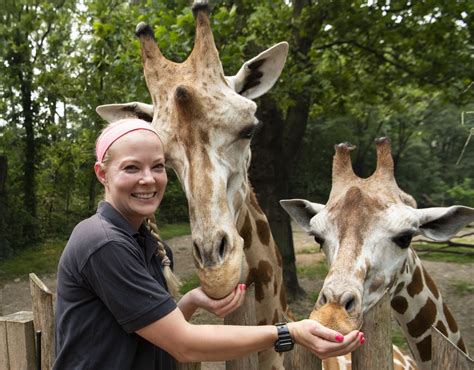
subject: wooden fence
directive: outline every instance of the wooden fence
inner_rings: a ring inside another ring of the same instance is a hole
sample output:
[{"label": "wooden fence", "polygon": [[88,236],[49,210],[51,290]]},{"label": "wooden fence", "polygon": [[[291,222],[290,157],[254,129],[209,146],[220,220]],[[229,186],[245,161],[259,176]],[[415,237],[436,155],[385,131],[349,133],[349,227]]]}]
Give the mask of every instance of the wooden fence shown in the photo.
[{"label": "wooden fence", "polygon": [[[0,317],[0,370],[41,370],[51,369],[53,360],[54,346],[54,328],[53,295],[35,274],[30,274],[30,286],[33,312],[22,312]],[[362,330],[365,334],[367,345],[361,347],[352,353],[352,370],[393,370],[391,334],[391,320],[389,298],[386,296],[366,314]],[[432,349],[433,357],[431,370],[474,370],[474,361],[467,356],[437,330],[432,327]],[[322,370],[321,361],[301,346],[296,345],[294,350],[286,353],[285,358],[285,368],[293,370]],[[254,291],[252,286],[247,289],[245,304],[224,320],[226,324],[254,325],[256,321],[254,301]],[[256,353],[243,358],[226,362],[226,370],[249,370],[258,369],[258,359]],[[196,363],[190,364],[179,364],[178,370],[201,370],[201,364]]]}]

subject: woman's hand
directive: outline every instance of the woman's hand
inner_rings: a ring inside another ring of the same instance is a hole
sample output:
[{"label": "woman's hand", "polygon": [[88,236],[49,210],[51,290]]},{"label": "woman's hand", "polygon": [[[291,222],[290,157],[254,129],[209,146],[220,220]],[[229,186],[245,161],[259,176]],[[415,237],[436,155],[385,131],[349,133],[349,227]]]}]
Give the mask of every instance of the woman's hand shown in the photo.
[{"label": "woman's hand", "polygon": [[246,288],[245,284],[239,284],[229,295],[221,299],[217,300],[208,297],[200,287],[196,288],[192,292],[196,306],[204,309],[214,314],[219,317],[223,318],[241,306],[244,301]]},{"label": "woman's hand", "polygon": [[239,284],[229,295],[221,299],[213,299],[205,294],[201,287],[195,288],[184,295],[178,303],[178,306],[188,321],[197,308],[202,308],[222,318],[226,316],[241,306],[244,301],[246,288],[245,284]]},{"label": "woman's hand", "polygon": [[301,321],[288,323],[288,327],[291,335],[295,342],[306,347],[322,359],[344,355],[356,349],[366,341],[363,333],[358,331],[353,331],[345,336],[320,324],[316,321],[312,320],[303,320]]}]

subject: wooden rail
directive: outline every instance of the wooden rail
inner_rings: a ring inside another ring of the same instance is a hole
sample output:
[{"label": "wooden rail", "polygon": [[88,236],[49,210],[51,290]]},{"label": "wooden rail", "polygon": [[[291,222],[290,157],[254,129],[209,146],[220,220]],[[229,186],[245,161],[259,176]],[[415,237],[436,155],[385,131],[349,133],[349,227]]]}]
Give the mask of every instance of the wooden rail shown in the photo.
[{"label": "wooden rail", "polygon": [[[24,311],[9,315],[0,317],[0,370],[33,370],[39,367],[35,365],[35,329],[41,331],[41,370],[51,369],[54,356],[54,318],[52,293],[35,274],[30,274],[30,284],[33,312]],[[393,369],[393,365],[391,337],[391,322],[389,298],[386,296],[366,314],[362,329],[369,345],[363,346],[352,354],[352,370],[386,370]],[[448,369],[463,370],[474,370],[474,361],[461,351],[442,334],[432,327],[432,348],[433,358],[431,370],[444,370]],[[300,346],[295,346],[294,350],[285,354],[285,368],[293,370],[305,370],[310,369],[321,370],[321,361],[315,356]],[[246,295],[246,301],[242,307],[225,320],[226,324],[255,325],[254,292],[253,287],[248,287]],[[244,358],[226,362],[226,370],[236,369],[258,370],[258,361],[257,354],[253,354]],[[201,370],[201,363],[179,364],[178,370]]]}]

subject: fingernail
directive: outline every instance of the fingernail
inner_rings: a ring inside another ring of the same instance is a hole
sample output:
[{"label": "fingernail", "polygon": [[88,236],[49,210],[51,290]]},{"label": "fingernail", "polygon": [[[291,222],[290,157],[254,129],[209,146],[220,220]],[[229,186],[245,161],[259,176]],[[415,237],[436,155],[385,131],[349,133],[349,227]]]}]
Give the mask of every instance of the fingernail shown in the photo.
[{"label": "fingernail", "polygon": [[339,342],[343,342],[344,338],[341,334],[337,334],[336,336],[336,340]]},{"label": "fingernail", "polygon": [[360,340],[360,343],[361,345],[365,343],[365,339],[363,336]]},{"label": "fingernail", "polygon": [[242,288],[245,292],[246,288],[246,284],[242,284]]},{"label": "fingernail", "polygon": [[245,290],[245,284],[240,284],[239,287],[240,285],[240,290],[243,291]]}]

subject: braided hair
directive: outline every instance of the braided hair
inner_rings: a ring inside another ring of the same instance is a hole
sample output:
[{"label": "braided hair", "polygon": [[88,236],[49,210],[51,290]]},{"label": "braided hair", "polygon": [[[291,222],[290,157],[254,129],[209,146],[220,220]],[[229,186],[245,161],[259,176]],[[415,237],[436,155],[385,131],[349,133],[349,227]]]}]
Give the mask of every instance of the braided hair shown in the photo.
[{"label": "braided hair", "polygon": [[155,216],[153,215],[146,219],[146,225],[151,234],[156,238],[157,244],[156,255],[160,257],[161,261],[162,269],[169,291],[172,296],[177,299],[180,295],[179,288],[181,284],[179,280],[173,272],[171,268],[171,262],[167,254],[164,244],[160,238]]}]

